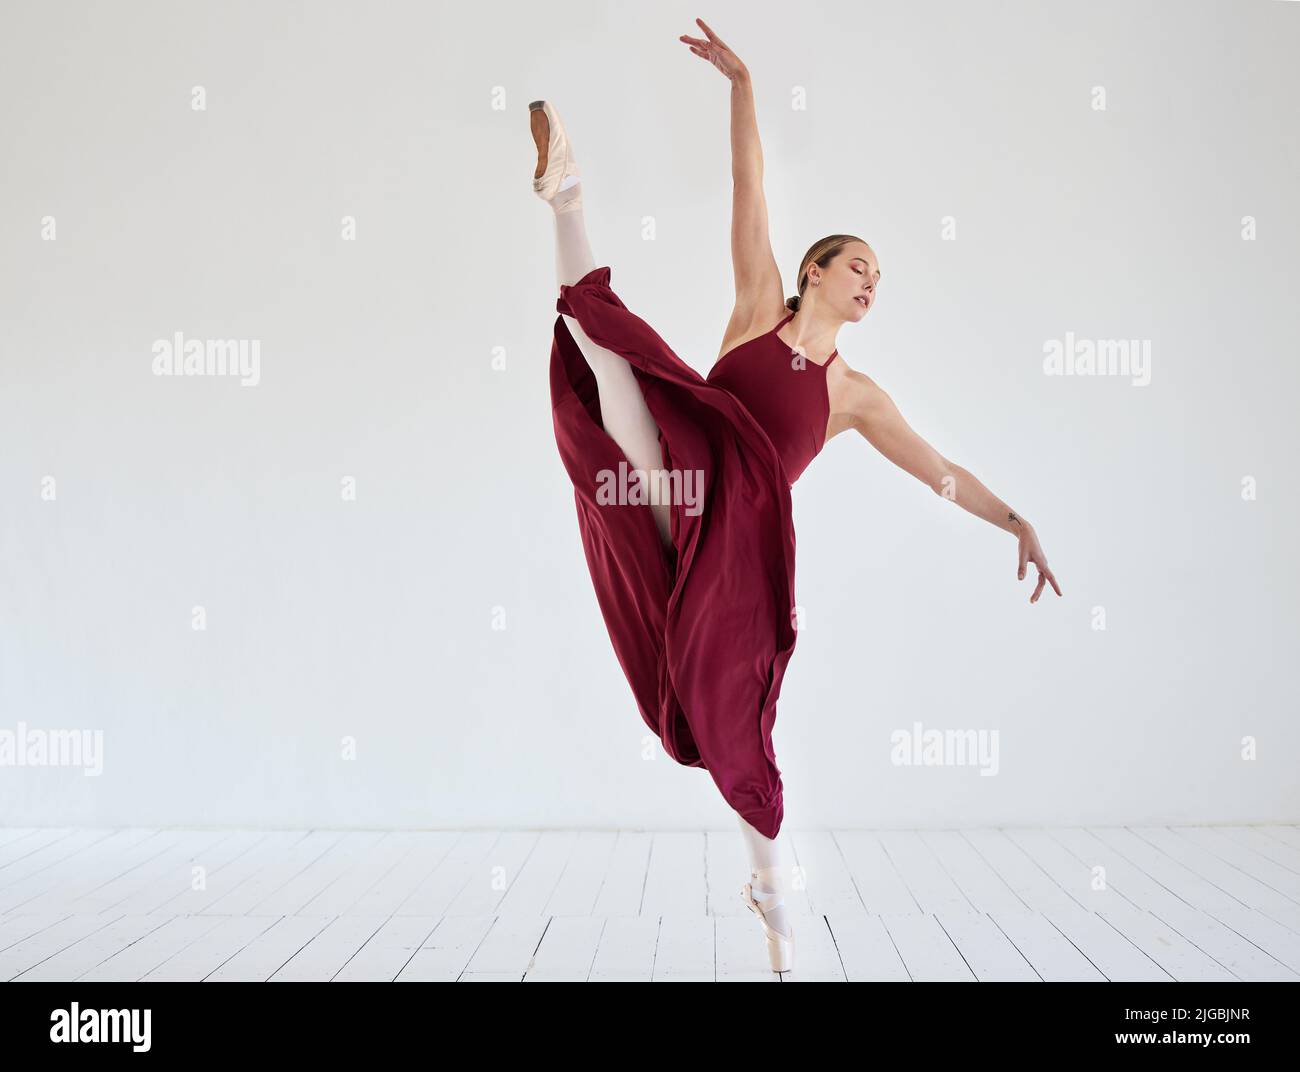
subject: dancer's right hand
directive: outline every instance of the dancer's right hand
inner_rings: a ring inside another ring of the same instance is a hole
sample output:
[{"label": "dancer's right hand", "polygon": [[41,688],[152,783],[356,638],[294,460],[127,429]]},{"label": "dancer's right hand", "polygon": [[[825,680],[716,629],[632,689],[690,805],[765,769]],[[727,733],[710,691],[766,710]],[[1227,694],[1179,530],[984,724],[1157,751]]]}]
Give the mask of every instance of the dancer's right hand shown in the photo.
[{"label": "dancer's right hand", "polygon": [[748,70],[731,49],[701,19],[695,18],[697,22],[707,36],[706,40],[683,35],[678,38],[688,45],[693,53],[709,61],[730,80],[734,82],[739,78],[748,76]]},{"label": "dancer's right hand", "polygon": [[1058,596],[1063,595],[1056,579],[1048,566],[1046,558],[1033,526],[1023,519],[1017,519],[1020,523],[1018,540],[1019,550],[1018,579],[1024,580],[1027,564],[1032,563],[1039,570],[1037,584],[1030,598],[1029,603],[1035,603],[1044,589],[1045,582],[1049,582]]}]

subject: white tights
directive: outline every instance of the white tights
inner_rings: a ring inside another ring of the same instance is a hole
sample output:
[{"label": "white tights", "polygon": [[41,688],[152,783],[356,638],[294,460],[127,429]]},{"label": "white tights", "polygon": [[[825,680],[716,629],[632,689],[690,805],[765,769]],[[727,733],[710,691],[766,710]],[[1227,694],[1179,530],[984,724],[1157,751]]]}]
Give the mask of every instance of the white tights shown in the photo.
[{"label": "white tights", "polygon": [[[657,483],[657,489],[645,488],[660,536],[666,546],[671,545],[669,491],[671,486],[663,469],[662,452],[659,443],[659,431],[629,364],[621,355],[595,344],[585,333],[575,318],[561,314],[596,379],[604,429],[625,454],[632,468]],[[557,280],[560,285],[572,285],[597,266],[588,241],[581,203],[581,183],[557,194],[551,205],[555,210]]]},{"label": "white tights", "polygon": [[[788,900],[790,889],[789,875],[782,864],[782,845],[780,833],[776,839],[769,839],[755,828],[737,811],[736,816],[745,842],[751,870],[753,886],[756,893],[780,893],[782,897]],[[785,934],[790,934],[788,905],[765,909],[766,917],[773,928]]]}]

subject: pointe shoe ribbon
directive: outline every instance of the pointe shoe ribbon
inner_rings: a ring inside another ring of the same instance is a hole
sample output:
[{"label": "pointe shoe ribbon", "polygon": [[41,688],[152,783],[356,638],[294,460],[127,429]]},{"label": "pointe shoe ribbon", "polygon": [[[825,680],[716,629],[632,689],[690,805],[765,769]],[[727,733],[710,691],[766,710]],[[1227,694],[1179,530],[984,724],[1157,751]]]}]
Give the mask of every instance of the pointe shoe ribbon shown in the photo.
[{"label": "pointe shoe ribbon", "polygon": [[752,883],[746,883],[742,888],[742,897],[749,909],[757,915],[764,931],[769,961],[773,971],[782,972],[791,970],[793,959],[793,927],[789,935],[783,934],[771,926],[766,917],[765,909],[771,909],[784,905],[784,900],[778,892],[754,894]]}]

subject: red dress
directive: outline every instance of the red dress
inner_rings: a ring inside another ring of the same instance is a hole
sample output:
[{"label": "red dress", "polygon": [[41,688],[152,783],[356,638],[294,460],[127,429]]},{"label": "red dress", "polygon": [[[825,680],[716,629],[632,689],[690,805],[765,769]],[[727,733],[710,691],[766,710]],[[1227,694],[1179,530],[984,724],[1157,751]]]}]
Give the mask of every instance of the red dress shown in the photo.
[{"label": "red dress", "polygon": [[783,675],[795,644],[794,533],[789,488],[824,445],[829,413],[825,366],[795,355],[775,334],[790,318],[723,355],[705,378],[679,358],[648,324],[628,310],[609,285],[610,267],[597,267],[573,285],[561,286],[556,311],[574,317],[592,340],[628,360],[659,429],[664,469],[702,478],[686,501],[675,499],[671,512],[672,549],[664,547],[648,505],[609,498],[610,475],[631,470],[627,457],[603,429],[596,380],[562,316],[555,321],[550,372],[553,418],[558,450],[574,487],[581,539],[595,592],[614,649],[644,720],[677,763],[707,769],[729,805],[768,838],[777,836],[783,817],[782,781],[770,739]]}]

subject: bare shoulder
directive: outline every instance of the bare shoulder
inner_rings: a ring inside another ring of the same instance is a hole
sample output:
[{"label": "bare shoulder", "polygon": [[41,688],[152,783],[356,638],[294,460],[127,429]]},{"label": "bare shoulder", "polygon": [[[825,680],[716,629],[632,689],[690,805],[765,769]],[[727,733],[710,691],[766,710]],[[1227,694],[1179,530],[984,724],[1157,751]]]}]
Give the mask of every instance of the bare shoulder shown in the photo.
[{"label": "bare shoulder", "polygon": [[870,375],[851,368],[841,355],[832,366],[833,374],[828,383],[828,391],[833,421],[843,428],[858,426],[890,404],[889,396]]}]

